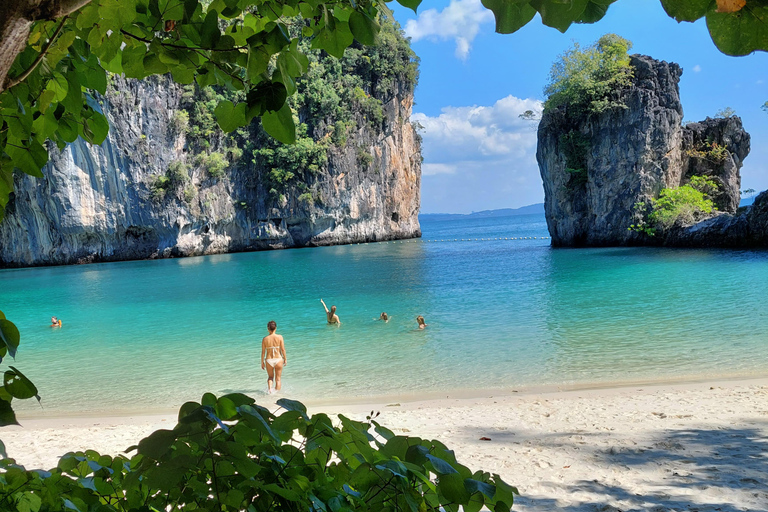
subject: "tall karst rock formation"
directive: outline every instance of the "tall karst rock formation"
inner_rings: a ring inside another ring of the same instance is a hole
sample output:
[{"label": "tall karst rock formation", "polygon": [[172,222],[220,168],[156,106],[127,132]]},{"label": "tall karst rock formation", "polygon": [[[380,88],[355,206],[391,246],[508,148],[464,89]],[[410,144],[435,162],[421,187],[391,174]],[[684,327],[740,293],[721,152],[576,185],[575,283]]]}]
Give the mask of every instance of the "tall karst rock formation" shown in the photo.
[{"label": "tall karst rock formation", "polygon": [[[750,137],[736,116],[714,119],[682,125],[683,114],[678,85],[683,70],[676,64],[659,61],[643,55],[633,55],[630,62],[634,72],[632,84],[620,94],[626,108],[617,108],[584,117],[575,127],[568,125],[567,105],[545,112],[539,126],[537,157],[545,191],[545,211],[553,246],[663,245],[674,246],[768,246],[768,192],[758,196],[754,206],[743,211],[738,208],[740,197],[740,168],[750,149]],[[689,183],[692,176],[704,176],[714,181],[719,188],[712,198],[718,211],[709,218],[686,224],[679,223],[653,236],[629,229],[641,216],[637,203],[648,205],[665,188],[674,188]],[[568,170],[563,134],[574,129],[583,145],[586,173],[580,176]],[[710,156],[712,147],[720,149],[716,159]]]},{"label": "tall karst rock formation", "polygon": [[0,266],[25,266],[210,254],[227,252],[365,242],[421,236],[419,222],[421,163],[420,138],[409,121],[419,63],[397,26],[385,25],[378,47],[351,47],[341,61],[309,50],[310,68],[291,101],[298,118],[298,144],[284,147],[265,136],[258,123],[227,136],[216,128],[212,110],[223,96],[237,100],[231,93],[180,86],[164,78],[136,81],[113,77],[106,97],[96,98],[111,124],[109,138],[98,148],[79,140],[60,152],[53,147],[43,180],[20,175],[15,179],[15,193],[0,228]]}]

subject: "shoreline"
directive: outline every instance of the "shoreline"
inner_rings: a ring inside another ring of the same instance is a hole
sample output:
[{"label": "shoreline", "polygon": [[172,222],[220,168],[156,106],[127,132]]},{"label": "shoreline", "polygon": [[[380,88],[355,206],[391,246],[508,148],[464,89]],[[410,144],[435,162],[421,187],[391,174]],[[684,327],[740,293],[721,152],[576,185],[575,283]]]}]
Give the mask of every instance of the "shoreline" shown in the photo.
[{"label": "shoreline", "polygon": [[[448,398],[393,402],[382,400],[331,406],[308,403],[309,414],[322,411],[332,416],[341,413],[362,421],[372,410],[381,412],[376,420],[397,434],[439,440],[455,451],[458,460],[472,469],[498,473],[522,493],[512,510],[527,512],[557,510],[572,512],[647,510],[749,511],[768,510],[768,491],[763,487],[768,471],[768,378],[732,380],[710,380],[694,383],[663,384],[494,395],[477,398]],[[115,455],[160,428],[172,428],[176,421],[176,412],[168,414],[27,419],[24,427],[3,428],[0,434],[9,455],[29,469],[54,467],[59,456],[68,451],[91,449]],[[257,401],[274,411],[276,397]]]},{"label": "shoreline", "polygon": [[[598,381],[567,384],[553,384],[498,388],[466,389],[443,390],[408,394],[392,394],[325,399],[319,398],[303,399],[281,394],[253,396],[247,392],[243,393],[256,399],[257,403],[266,402],[273,403],[282,397],[300,401],[309,409],[326,408],[345,410],[359,406],[369,407],[372,403],[381,408],[393,403],[406,404],[438,402],[446,400],[468,401],[494,398],[517,397],[525,397],[533,395],[550,395],[586,392],[611,393],[609,392],[638,388],[685,388],[707,383],[714,385],[736,384],[745,385],[768,385],[768,374],[745,376],[724,376],[689,378],[644,380],[613,382],[602,382]],[[133,417],[176,416],[183,401],[175,407],[148,407],[132,409],[91,409],[83,411],[77,411],[61,409],[51,409],[49,414],[46,409],[17,411],[16,416],[20,422],[66,419],[112,418],[116,419]],[[215,394],[221,396],[227,393]]]}]

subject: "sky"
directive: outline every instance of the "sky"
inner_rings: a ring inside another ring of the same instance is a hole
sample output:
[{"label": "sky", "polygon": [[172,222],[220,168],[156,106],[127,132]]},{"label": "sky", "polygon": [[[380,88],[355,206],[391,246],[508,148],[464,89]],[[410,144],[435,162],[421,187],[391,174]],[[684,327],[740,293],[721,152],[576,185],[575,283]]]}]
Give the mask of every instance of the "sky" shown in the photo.
[{"label": "sky", "polygon": [[489,209],[512,208],[543,202],[544,193],[536,161],[536,123],[518,118],[522,111],[539,109],[552,63],[575,42],[589,46],[605,33],[615,33],[634,42],[631,52],[681,64],[684,72],[679,85],[685,121],[699,121],[728,106],[736,111],[751,136],[751,151],[742,168],[742,189],[768,189],[768,114],[760,108],[768,99],[768,53],[762,52],[743,57],[729,57],[719,52],[711,41],[704,21],[679,24],[665,14],[659,0],[620,0],[610,7],[605,18],[593,25],[572,25],[565,34],[543,25],[538,15],[517,33],[504,35],[494,33],[494,16],[477,0],[425,0],[416,13],[393,2],[389,4],[421,61],[412,119],[422,125],[423,151],[421,213],[467,213]]}]

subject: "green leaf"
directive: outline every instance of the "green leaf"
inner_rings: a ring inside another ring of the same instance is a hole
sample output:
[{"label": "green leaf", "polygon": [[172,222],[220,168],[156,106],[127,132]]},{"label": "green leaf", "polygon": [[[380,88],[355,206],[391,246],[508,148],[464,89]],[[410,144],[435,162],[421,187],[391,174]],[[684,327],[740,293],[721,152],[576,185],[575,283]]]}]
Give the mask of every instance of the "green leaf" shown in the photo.
[{"label": "green leaf", "polygon": [[326,24],[312,42],[312,48],[325,50],[327,53],[340,59],[343,58],[344,50],[351,45],[354,39],[348,23],[344,22],[334,22],[334,28],[330,28]]},{"label": "green leaf", "polygon": [[466,488],[468,492],[473,493],[480,492],[488,498],[493,500],[496,490],[496,489],[493,485],[473,479],[465,479],[464,483]]},{"label": "green leaf", "polygon": [[41,497],[37,494],[30,492],[24,492],[16,501],[16,510],[19,512],[37,512],[40,510],[42,503]]},{"label": "green leaf", "polygon": [[367,13],[363,13],[359,11],[353,11],[349,18],[349,27],[354,37],[361,43],[367,45],[374,45],[378,32],[379,34],[380,27],[377,22],[370,17]]},{"label": "green leaf", "polygon": [[213,111],[218,123],[222,130],[227,133],[231,132],[238,128],[247,124],[245,114],[246,104],[241,102],[235,105],[229,100],[222,100]]},{"label": "green leaf", "polygon": [[138,445],[138,453],[151,459],[158,460],[169,451],[176,439],[176,435],[173,431],[161,429],[156,431],[146,438],[140,441]]},{"label": "green leaf", "polygon": [[437,486],[439,492],[452,503],[463,504],[467,503],[470,499],[471,496],[464,485],[464,481],[458,473],[454,473],[452,474],[444,474],[439,476]]},{"label": "green leaf", "polygon": [[48,81],[45,90],[53,93],[52,101],[59,102],[63,100],[67,95],[69,86],[66,77],[55,71]]},{"label": "green leaf", "polygon": [[247,109],[246,112],[246,119],[251,119],[255,117],[263,115],[266,111],[277,111],[284,105],[287,98],[287,91],[285,85],[279,82],[265,82],[250,90],[246,96]]},{"label": "green leaf", "polygon": [[529,4],[527,0],[522,1],[506,0],[482,0],[482,4],[493,12],[496,20],[496,25],[495,32],[502,34],[509,34],[515,32],[524,26],[533,19],[537,11]]},{"label": "green leaf", "polygon": [[662,5],[667,14],[679,22],[686,21],[691,22],[695,21],[704,16],[713,4],[713,0],[661,0]]},{"label": "green leaf", "polygon": [[19,425],[12,407],[10,402],[0,398],[0,426]]},{"label": "green leaf", "polygon": [[444,475],[451,474],[457,474],[458,476],[458,471],[450,464],[442,459],[434,456],[430,454],[426,454],[426,458],[430,461],[436,473]]},{"label": "green leaf", "polygon": [[397,0],[398,3],[403,6],[407,8],[412,9],[416,14],[418,8],[421,3],[421,0]]},{"label": "green leaf", "polygon": [[103,143],[107,136],[109,129],[109,124],[106,118],[100,113],[93,110],[89,118],[83,120],[83,136],[85,140],[95,145],[99,145]]},{"label": "green leaf", "polygon": [[737,56],[745,55],[759,50],[768,51],[768,5],[756,5],[752,4],[734,13],[719,13],[712,9],[706,14],[707,25],[713,41],[720,51],[728,55]]},{"label": "green leaf", "polygon": [[[306,406],[298,401],[282,398],[277,400],[276,404],[281,407],[287,411],[295,411],[299,412],[304,419],[308,421],[309,419],[306,413]],[[284,110],[288,105],[283,105]],[[287,109],[290,114],[290,108],[287,108]],[[292,125],[292,119],[291,122]]]},{"label": "green leaf", "polygon": [[9,394],[15,398],[22,399],[27,399],[35,397],[39,401],[38,391],[35,385],[23,374],[19,370],[12,366],[10,366],[10,370],[7,370],[4,374],[4,388]]},{"label": "green leaf", "polygon": [[20,342],[20,334],[17,327],[10,321],[4,318],[0,320],[0,339],[7,349],[11,357],[15,359],[16,352]]},{"label": "green leaf", "polygon": [[604,17],[609,7],[615,0],[590,0],[583,12],[580,18],[575,21],[578,23],[585,23],[590,24],[595,23]]},{"label": "green leaf", "polygon": [[531,0],[530,5],[536,9],[541,16],[542,22],[546,25],[555,28],[564,33],[569,27],[573,23],[581,18],[587,5],[590,0],[571,0],[567,1],[557,0]]}]

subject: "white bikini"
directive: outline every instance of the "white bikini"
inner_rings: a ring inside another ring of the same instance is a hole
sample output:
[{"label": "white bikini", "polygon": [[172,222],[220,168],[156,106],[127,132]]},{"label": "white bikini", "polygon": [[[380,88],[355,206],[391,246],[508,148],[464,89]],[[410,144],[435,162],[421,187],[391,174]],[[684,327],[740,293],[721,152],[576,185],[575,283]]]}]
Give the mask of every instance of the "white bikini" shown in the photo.
[{"label": "white bikini", "polygon": [[[277,351],[277,355],[280,357],[274,358],[275,357],[265,359],[265,362],[271,366],[271,367],[275,368],[277,363],[283,360],[282,356],[280,354],[280,346],[274,346],[272,347],[266,347],[266,351]],[[274,353],[270,354],[267,355],[274,355]]]}]

